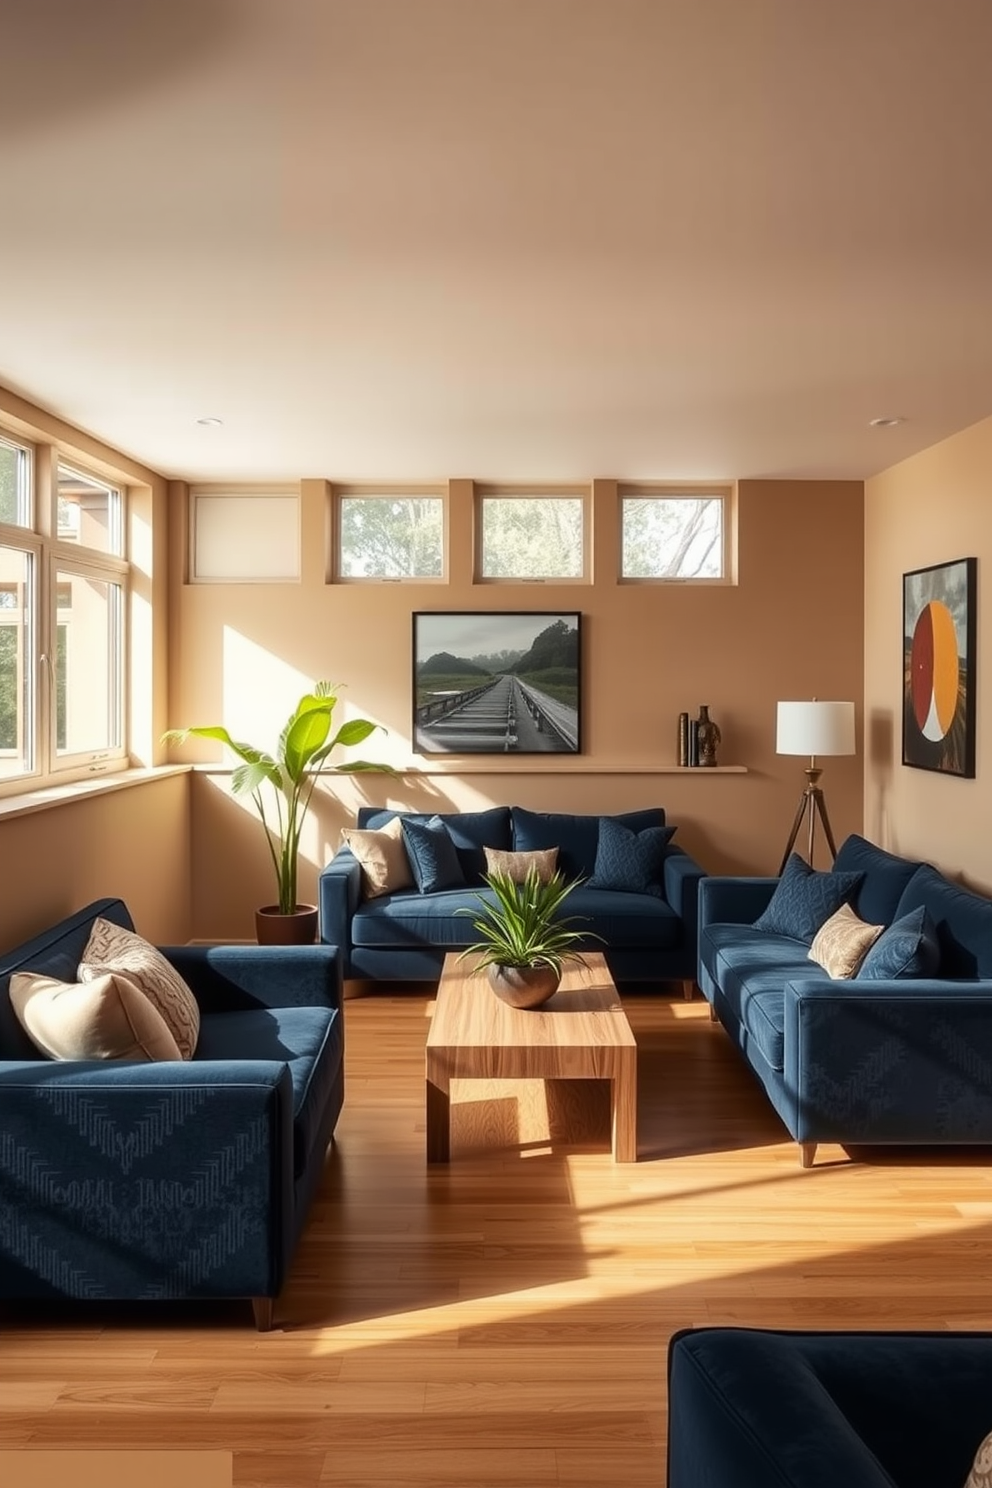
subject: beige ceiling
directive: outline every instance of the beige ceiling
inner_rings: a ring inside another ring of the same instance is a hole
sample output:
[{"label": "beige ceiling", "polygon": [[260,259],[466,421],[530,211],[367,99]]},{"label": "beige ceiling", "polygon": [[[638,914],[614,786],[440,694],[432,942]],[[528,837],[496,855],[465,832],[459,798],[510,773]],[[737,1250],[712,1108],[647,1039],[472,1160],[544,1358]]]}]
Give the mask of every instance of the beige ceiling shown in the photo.
[{"label": "beige ceiling", "polygon": [[[574,478],[863,477],[992,413],[992,0],[206,0],[0,0],[0,382],[171,475],[203,479],[570,479]],[[898,413],[907,422],[886,432],[868,428],[870,418]]]}]

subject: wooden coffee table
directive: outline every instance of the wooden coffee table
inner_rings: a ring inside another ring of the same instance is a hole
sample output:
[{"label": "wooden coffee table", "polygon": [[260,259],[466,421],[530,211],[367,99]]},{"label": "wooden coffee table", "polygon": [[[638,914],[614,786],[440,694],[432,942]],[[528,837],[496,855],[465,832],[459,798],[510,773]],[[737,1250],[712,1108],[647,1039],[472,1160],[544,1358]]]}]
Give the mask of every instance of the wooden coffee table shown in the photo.
[{"label": "wooden coffee table", "polygon": [[580,963],[567,963],[556,995],[539,1010],[513,1010],[495,995],[484,972],[475,972],[473,960],[450,953],[445,959],[426,1047],[426,1118],[428,1163],[448,1162],[450,1154],[450,1088],[452,1080],[591,1079],[611,1082],[612,1159],[619,1164],[636,1162],[636,1044],[602,953],[587,953]]}]

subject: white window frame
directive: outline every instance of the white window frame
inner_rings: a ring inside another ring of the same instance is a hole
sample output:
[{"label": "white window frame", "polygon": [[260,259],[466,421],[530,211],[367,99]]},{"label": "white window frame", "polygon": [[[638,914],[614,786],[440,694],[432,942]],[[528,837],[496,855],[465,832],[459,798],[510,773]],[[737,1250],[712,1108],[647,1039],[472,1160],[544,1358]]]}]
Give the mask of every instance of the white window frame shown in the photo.
[{"label": "white window frame", "polygon": [[[299,486],[270,484],[255,486],[247,483],[236,485],[198,484],[190,487],[188,498],[188,542],[187,563],[188,583],[198,585],[263,584],[300,584],[302,576],[302,503]],[[233,510],[234,503],[273,499],[293,502],[295,521],[295,570],[292,574],[263,572],[222,574],[199,573],[198,568],[197,535],[198,507],[202,500],[230,502]]]},{"label": "white window frame", "polygon": [[[625,585],[668,585],[715,587],[728,586],[735,584],[734,559],[734,538],[736,511],[736,486],[726,482],[636,483],[623,482],[617,486],[617,581]],[[628,500],[660,499],[669,501],[707,499],[720,500],[722,507],[721,530],[721,573],[716,576],[688,576],[672,575],[628,576],[623,569],[624,541],[624,502]]]},{"label": "white window frame", "polygon": [[[473,582],[480,585],[579,586],[591,584],[592,556],[591,488],[583,485],[547,485],[534,483],[525,485],[476,484],[474,491],[473,552]],[[554,574],[527,576],[484,574],[484,514],[486,499],[511,500],[557,499],[578,500],[581,504],[581,532],[582,552],[581,572],[576,575],[558,575]]]},{"label": "white window frame", "polygon": [[[331,580],[336,584],[380,585],[384,584],[429,585],[447,584],[449,572],[449,501],[447,488],[435,485],[419,486],[382,482],[373,484],[334,483],[331,490]],[[357,575],[344,573],[342,546],[343,523],[341,512],[342,503],[349,499],[413,500],[428,499],[440,501],[442,517],[441,546],[441,573],[437,575]]]},{"label": "white window frame", "polygon": [[[0,439],[30,453],[32,527],[0,524],[0,545],[29,554],[34,570],[27,625],[30,654],[25,664],[30,670],[28,714],[24,721],[25,740],[31,745],[27,767],[22,773],[0,779],[0,796],[6,797],[126,768],[130,762],[128,748],[128,628],[130,608],[130,566],[125,551],[128,492],[126,484],[77,460],[75,456],[55,445],[32,444],[0,428]],[[119,601],[113,623],[116,629],[115,667],[107,681],[113,704],[113,729],[116,736],[104,747],[59,754],[56,736],[57,572],[92,578],[119,587]],[[58,470],[60,466],[117,494],[111,521],[112,536],[122,552],[111,553],[58,539]],[[49,476],[43,483],[37,475],[43,469]],[[47,450],[47,460],[38,458],[42,450]]]}]

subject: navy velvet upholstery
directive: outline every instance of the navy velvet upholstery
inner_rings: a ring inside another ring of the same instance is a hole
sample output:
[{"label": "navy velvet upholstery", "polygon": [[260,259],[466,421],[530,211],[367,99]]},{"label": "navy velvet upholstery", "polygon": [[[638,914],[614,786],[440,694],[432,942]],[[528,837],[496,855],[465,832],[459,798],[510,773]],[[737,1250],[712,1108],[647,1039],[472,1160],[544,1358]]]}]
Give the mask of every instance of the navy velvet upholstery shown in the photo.
[{"label": "navy velvet upholstery", "polygon": [[[631,856],[632,871],[643,884],[645,861],[649,858],[654,881],[648,890],[600,888],[587,881],[571,892],[563,907],[563,915],[578,918],[587,949],[603,949],[616,981],[690,980],[695,976],[699,883],[704,871],[680,848],[660,842],[669,831],[662,808],[651,808],[614,817],[537,813],[514,807],[475,813],[439,815],[457,848],[467,880],[466,886],[429,893],[406,890],[368,900],[363,899],[359,866],[349,848],[341,848],[319,876],[321,938],[342,948],[346,977],[436,981],[446,952],[460,950],[479,938],[471,922],[480,909],[477,895],[489,895],[481,880],[485,869],[484,846],[525,852],[555,846],[566,877],[589,879],[596,866],[602,822],[618,826],[617,836],[632,841],[651,833],[651,849]],[[405,813],[360,810],[359,826],[381,827],[396,813],[410,820]]]},{"label": "navy velvet upholstery", "polygon": [[979,1445],[992,1426],[992,1335],[975,1332],[779,1332],[738,1328],[703,1328],[677,1332],[670,1342],[668,1364],[668,1482],[669,1488],[890,1488],[963,1488]]},{"label": "navy velvet upholstery", "polygon": [[[776,880],[705,877],[699,887],[698,984],[750,1066],[792,1136],[801,1143],[881,1144],[992,1143],[992,902],[949,882],[931,866],[899,861],[859,838],[853,848],[843,847],[837,859],[858,864],[849,871],[864,874],[859,901],[877,913],[885,907],[896,920],[931,918],[940,942],[940,966],[930,974],[876,978],[833,979],[807,956],[803,942],[760,929]],[[873,851],[878,853],[879,884],[874,883]]]},{"label": "navy velvet upholstery", "polygon": [[414,879],[421,895],[461,886],[465,881],[465,876],[453,841],[445,824],[438,815],[424,821],[404,820],[402,824],[403,838]]},{"label": "navy velvet upholstery", "polygon": [[271,1298],[279,1293],[323,1169],[324,1155],[343,1101],[343,1029],[340,958],[335,947],[161,947],[194,992],[201,1010],[201,1033],[191,1062],[56,1062],[41,1058],[12,1018],[7,989],[11,973],[25,967],[74,981],[80,955],[97,916],[134,928],[121,900],[102,900],[0,958],[0,1297],[65,1297],[106,1300],[229,1297]]},{"label": "navy velvet upholstery", "polygon": [[814,871],[795,853],[788,860],[783,873],[768,905],[756,923],[756,929],[802,941],[809,945],[822,925],[852,896],[862,879],[862,873],[827,873]]},{"label": "navy velvet upholstery", "polygon": [[856,974],[858,980],[868,981],[919,977],[937,975],[940,963],[940,949],[935,928],[926,907],[921,905],[890,925],[870,948]]},{"label": "navy velvet upholstery", "polygon": [[598,842],[593,875],[588,881],[589,887],[664,897],[663,877],[666,846],[676,830],[668,826],[649,827],[637,832],[609,817],[600,818]]}]

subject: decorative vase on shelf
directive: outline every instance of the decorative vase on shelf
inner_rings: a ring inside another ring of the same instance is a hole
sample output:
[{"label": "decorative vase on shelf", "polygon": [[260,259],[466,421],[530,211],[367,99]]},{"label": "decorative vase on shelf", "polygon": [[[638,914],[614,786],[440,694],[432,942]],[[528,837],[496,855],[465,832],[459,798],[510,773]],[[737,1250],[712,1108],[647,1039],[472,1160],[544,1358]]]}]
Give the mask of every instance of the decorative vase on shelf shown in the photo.
[{"label": "decorative vase on shelf", "polygon": [[718,725],[710,719],[708,705],[701,705],[697,722],[698,752],[698,765],[712,767],[717,765],[716,750],[721,741],[722,735]]}]

